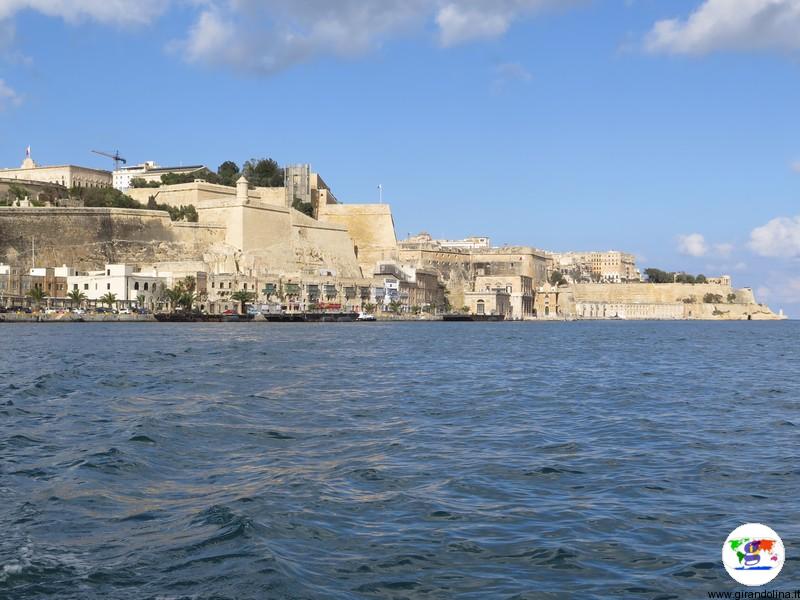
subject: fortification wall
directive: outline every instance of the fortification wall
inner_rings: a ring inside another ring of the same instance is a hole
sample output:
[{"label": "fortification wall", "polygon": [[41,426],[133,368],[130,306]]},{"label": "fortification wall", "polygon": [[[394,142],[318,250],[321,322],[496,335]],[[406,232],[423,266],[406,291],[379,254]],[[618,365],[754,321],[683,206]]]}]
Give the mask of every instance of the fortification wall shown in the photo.
[{"label": "fortification wall", "polygon": [[355,245],[359,265],[366,276],[372,273],[377,262],[385,260],[397,260],[398,256],[397,240],[390,206],[385,204],[321,204],[318,208],[318,217],[320,221],[337,224],[346,228]]},{"label": "fortification wall", "polygon": [[203,249],[209,245],[224,240],[223,228],[196,224],[172,223],[166,213],[159,211],[103,208],[18,208],[0,207],[0,262],[30,267],[34,248],[37,265],[55,265],[66,264],[81,269],[97,269],[108,263],[145,263],[202,259]]},{"label": "fortification wall", "polygon": [[54,195],[59,198],[64,198],[68,196],[67,188],[61,185],[32,180],[0,178],[0,202],[5,202],[11,184],[20,187],[28,191],[31,199],[36,199],[40,193],[55,193]]},{"label": "fortification wall", "polygon": [[334,223],[318,221],[292,209],[292,244],[297,265],[300,270],[320,269],[329,269],[334,271],[338,277],[345,277],[358,278],[362,277],[362,269],[355,252],[354,241],[349,231],[346,227]]},{"label": "fortification wall", "polygon": [[[184,184],[178,184],[156,188],[131,188],[125,193],[145,206],[152,195],[158,203],[176,207],[192,205],[199,209],[208,203],[221,199],[231,199],[236,197],[236,188],[204,182],[193,182]],[[249,199],[256,201],[260,200],[263,194],[260,187],[249,191]],[[282,190],[285,188],[274,188]]]},{"label": "fortification wall", "polygon": [[[758,304],[750,288],[734,289],[730,286],[717,284],[663,284],[634,283],[630,284],[576,284],[571,286],[574,304],[569,311],[581,318],[668,319],[678,319],[760,320],[780,318],[765,305]],[[706,303],[703,299],[708,293],[722,297],[722,302]]]},{"label": "fortification wall", "polygon": [[628,284],[573,284],[573,289],[576,301],[584,300],[589,301],[615,303],[623,302],[660,304],[677,303],[683,302],[687,298],[692,298],[698,303],[702,303],[705,294],[719,294],[726,303],[728,294],[736,293],[736,303],[755,303],[755,299],[751,290],[747,288],[736,290],[729,286],[714,284],[668,284],[630,283]]}]

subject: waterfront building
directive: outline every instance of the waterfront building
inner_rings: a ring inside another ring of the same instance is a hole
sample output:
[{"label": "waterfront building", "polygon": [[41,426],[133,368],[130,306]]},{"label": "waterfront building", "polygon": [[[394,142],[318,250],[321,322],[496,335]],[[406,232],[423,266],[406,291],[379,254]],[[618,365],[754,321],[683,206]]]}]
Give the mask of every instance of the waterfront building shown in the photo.
[{"label": "waterfront building", "polygon": [[72,187],[111,187],[112,181],[112,174],[108,171],[72,165],[44,166],[39,165],[32,159],[29,147],[24,160],[19,168],[10,168],[0,169],[0,179],[9,180],[18,180],[21,184],[26,181],[58,185],[68,189]]},{"label": "waterfront building", "polygon": [[28,306],[32,303],[27,293],[36,288],[45,293],[45,305],[63,306],[67,291],[66,268],[39,267],[27,269],[0,264],[0,306],[6,307],[11,306]]},{"label": "waterfront building", "polygon": [[103,270],[80,272],[74,275],[70,275],[66,278],[68,291],[77,290],[82,292],[90,303],[96,305],[100,299],[112,293],[115,297],[114,307],[136,307],[156,310],[164,299],[164,293],[170,283],[165,275],[136,271],[133,265],[127,264],[106,264]]},{"label": "waterfront building", "polygon": [[504,316],[506,318],[512,318],[512,312],[509,292],[504,288],[497,289],[470,291],[464,293],[464,306],[470,314],[481,316],[488,315]]},{"label": "waterfront building", "polygon": [[475,277],[474,291],[487,291],[503,289],[509,294],[510,309],[507,318],[512,319],[522,319],[534,317],[533,298],[533,281],[531,277],[520,275],[497,275],[480,275]]}]

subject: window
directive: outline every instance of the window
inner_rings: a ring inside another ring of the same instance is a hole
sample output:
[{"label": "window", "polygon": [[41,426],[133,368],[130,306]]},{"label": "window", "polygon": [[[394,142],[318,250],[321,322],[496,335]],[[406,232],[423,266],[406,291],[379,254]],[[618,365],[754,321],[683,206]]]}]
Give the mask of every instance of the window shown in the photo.
[{"label": "window", "polygon": [[139,289],[139,283],[138,281],[134,283],[134,290],[138,291]]},{"label": "window", "polygon": [[110,269],[107,269],[107,276],[110,276]]},{"label": "window", "polygon": [[78,290],[78,284],[73,284],[73,290]]},{"label": "window", "polygon": [[485,302],[482,300],[478,300],[477,303],[477,314],[480,315],[484,315],[485,313]]},{"label": "window", "polygon": [[84,285],[84,290],[89,290],[89,285],[90,284],[86,283]]},{"label": "window", "polygon": [[110,290],[110,283],[107,283],[107,290]]},{"label": "window", "polygon": [[145,282],[143,287],[144,291],[148,291],[149,282]]},{"label": "window", "polygon": [[246,291],[248,288],[248,284],[246,283],[242,284],[244,285],[243,289]]}]

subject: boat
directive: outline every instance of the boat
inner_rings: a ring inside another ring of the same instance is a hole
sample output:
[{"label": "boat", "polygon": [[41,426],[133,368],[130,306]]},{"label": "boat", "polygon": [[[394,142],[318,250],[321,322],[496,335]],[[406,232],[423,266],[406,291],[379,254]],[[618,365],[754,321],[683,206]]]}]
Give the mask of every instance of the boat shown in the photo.
[{"label": "boat", "polygon": [[358,321],[376,321],[376,319],[375,315],[363,312],[359,312],[358,317],[355,319]]},{"label": "boat", "polygon": [[162,322],[218,322],[222,321],[223,315],[213,315],[198,313],[187,313],[177,312],[175,313],[155,313],[154,316],[157,321]]},{"label": "boat", "polygon": [[497,322],[504,321],[505,317],[504,315],[484,315],[446,314],[448,315],[443,315],[442,320],[452,322]]}]

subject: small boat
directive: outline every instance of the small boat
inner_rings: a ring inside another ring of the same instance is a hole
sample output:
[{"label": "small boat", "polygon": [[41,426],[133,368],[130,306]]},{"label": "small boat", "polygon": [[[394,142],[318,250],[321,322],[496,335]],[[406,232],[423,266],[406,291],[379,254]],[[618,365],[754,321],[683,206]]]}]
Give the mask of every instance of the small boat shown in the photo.
[{"label": "small boat", "polygon": [[375,315],[369,314],[370,313],[360,312],[356,320],[359,321],[376,321],[376,319]]}]

